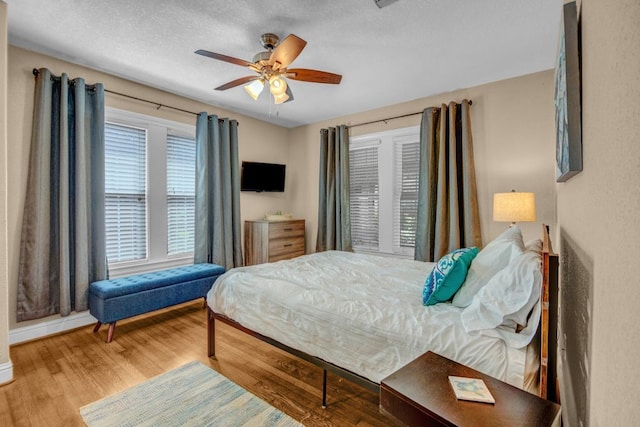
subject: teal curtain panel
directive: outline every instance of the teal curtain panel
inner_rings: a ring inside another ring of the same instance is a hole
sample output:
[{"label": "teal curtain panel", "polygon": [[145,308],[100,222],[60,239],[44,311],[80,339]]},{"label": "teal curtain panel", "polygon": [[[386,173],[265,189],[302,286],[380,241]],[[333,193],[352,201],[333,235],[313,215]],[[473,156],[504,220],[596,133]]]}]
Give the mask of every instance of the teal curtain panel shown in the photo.
[{"label": "teal curtain panel", "polygon": [[316,245],[316,252],[332,250],[352,251],[352,246],[350,216],[350,186],[349,163],[349,140],[348,129],[345,125],[320,130],[319,195],[318,214],[318,229]]},{"label": "teal curtain panel", "polygon": [[434,262],[453,250],[464,247],[482,247],[482,239],[479,218],[469,102],[465,100],[460,104],[452,103],[438,107],[430,107],[423,110],[420,133],[419,193],[416,235],[415,260]]},{"label": "teal curtain panel", "polygon": [[42,68],[36,74],[33,123],[26,195],[25,199],[20,250],[17,307],[17,321],[23,321],[58,314],[65,316],[74,311],[82,311],[88,309],[88,290],[91,282],[108,278],[104,224],[104,89],[102,84],[87,85],[82,78],[71,79],[65,74],[54,76],[48,69]]},{"label": "teal curtain panel", "polygon": [[196,120],[196,178],[194,263],[213,263],[229,269],[243,265],[241,238],[240,193],[240,179],[238,145],[238,122],[227,118],[220,119],[215,115],[200,113]]}]

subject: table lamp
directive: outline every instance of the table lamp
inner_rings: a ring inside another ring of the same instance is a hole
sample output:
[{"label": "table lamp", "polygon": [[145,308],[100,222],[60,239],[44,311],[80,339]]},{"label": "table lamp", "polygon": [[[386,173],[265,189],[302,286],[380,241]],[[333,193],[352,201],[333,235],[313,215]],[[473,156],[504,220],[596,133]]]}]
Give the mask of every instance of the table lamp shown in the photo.
[{"label": "table lamp", "polygon": [[493,220],[497,222],[511,222],[511,226],[518,222],[532,222],[536,221],[535,204],[535,198],[534,193],[528,192],[517,192],[513,189],[512,192],[504,193],[495,193],[493,201]]}]

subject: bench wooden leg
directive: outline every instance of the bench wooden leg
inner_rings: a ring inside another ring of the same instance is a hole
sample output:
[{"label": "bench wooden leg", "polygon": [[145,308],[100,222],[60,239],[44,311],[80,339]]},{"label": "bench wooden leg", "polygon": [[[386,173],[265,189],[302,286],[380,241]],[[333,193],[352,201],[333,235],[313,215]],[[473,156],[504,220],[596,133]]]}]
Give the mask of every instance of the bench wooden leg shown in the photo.
[{"label": "bench wooden leg", "polygon": [[203,297],[203,309],[206,308],[207,308],[207,301],[206,297],[207,296]]},{"label": "bench wooden leg", "polygon": [[108,333],[106,342],[109,343],[112,341],[116,325],[116,321],[112,321],[114,322],[110,323]]},{"label": "bench wooden leg", "polygon": [[100,321],[98,321],[95,326],[93,330],[93,333],[99,332],[98,331],[100,328],[102,324]]}]

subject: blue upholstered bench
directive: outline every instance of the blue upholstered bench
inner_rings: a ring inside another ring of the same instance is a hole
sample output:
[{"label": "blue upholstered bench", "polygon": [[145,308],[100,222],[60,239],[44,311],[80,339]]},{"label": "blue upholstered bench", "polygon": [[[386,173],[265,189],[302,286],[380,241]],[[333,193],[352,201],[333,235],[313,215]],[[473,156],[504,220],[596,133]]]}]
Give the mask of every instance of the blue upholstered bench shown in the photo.
[{"label": "blue upholstered bench", "polygon": [[90,312],[98,321],[94,328],[94,333],[98,331],[102,324],[110,324],[107,339],[107,343],[112,342],[116,321],[198,298],[204,298],[218,276],[226,271],[223,267],[213,264],[202,263],[193,265],[107,280],[92,282],[89,289],[89,306]]}]

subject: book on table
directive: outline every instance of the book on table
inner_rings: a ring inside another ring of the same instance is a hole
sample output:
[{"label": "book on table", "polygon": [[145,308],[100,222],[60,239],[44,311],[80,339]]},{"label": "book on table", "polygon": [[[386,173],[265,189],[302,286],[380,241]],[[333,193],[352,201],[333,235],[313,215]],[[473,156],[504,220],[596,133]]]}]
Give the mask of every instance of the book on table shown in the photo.
[{"label": "book on table", "polygon": [[495,400],[483,380],[475,378],[460,377],[454,376],[450,376],[448,377],[457,399],[489,403],[495,403]]}]

